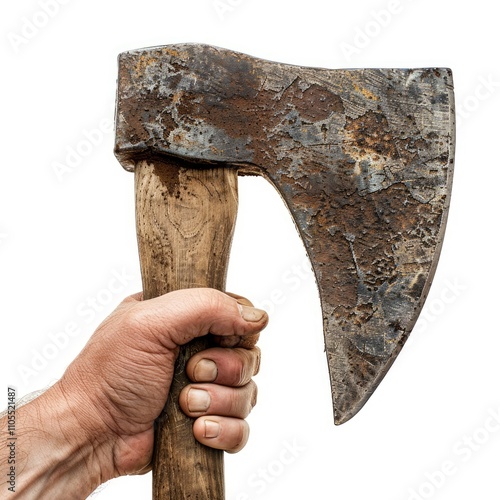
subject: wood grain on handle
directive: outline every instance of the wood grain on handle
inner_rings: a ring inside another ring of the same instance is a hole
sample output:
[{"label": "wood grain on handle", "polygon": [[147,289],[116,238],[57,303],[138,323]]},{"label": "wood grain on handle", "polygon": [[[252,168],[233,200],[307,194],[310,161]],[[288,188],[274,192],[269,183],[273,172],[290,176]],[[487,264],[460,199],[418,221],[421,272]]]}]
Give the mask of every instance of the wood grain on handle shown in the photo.
[{"label": "wood grain on handle", "polygon": [[[145,300],[179,289],[199,287],[210,287],[224,291],[229,257],[237,210],[237,170],[227,168],[200,168],[175,159],[164,158],[160,160],[138,162],[136,166],[136,194],[137,230],[144,295]],[[178,404],[179,393],[188,382],[185,372],[186,361],[195,353],[209,346],[209,337],[203,337],[181,348],[168,400],[164,411],[157,421],[153,462],[153,500],[224,500],[223,452],[200,445],[192,435],[193,420],[182,413]]]}]

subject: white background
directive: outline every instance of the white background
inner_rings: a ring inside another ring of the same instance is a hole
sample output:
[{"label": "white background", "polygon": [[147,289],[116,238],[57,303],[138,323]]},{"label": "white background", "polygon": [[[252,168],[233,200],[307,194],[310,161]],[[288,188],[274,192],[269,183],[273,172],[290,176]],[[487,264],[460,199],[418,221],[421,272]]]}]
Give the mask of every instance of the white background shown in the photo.
[{"label": "white background", "polygon": [[[22,395],[57,380],[106,314],[125,296],[141,289],[134,226],[133,175],[123,171],[113,155],[113,121],[117,53],[134,48],[183,42],[204,42],[280,62],[323,67],[452,67],[459,113],[455,182],[446,239],[434,284],[417,327],[391,371],[361,413],[340,428],[333,425],[327,368],[322,343],[322,322],[317,290],[301,242],[277,193],[261,179],[241,179],[239,217],[227,287],[270,309],[271,323],[262,338],[263,364],[259,378],[259,403],[249,419],[253,433],[245,451],[226,458],[228,500],[264,499],[421,500],[499,499],[500,429],[500,392],[498,304],[498,219],[500,70],[498,64],[498,18],[492,1],[459,2],[448,0],[307,1],[221,0],[173,1],[161,0],[64,0],[45,17],[39,0],[4,1],[0,15],[1,107],[0,138],[2,155],[0,171],[0,397],[13,384]],[[94,499],[149,499],[151,476],[114,479]],[[73,170],[57,177],[53,164],[66,162],[69,148],[77,149],[99,126],[105,131]],[[74,322],[80,333],[55,352],[51,338]],[[123,274],[123,289],[111,296],[107,288],[115,273]],[[106,302],[92,319],[85,302],[93,297]],[[37,367],[29,376],[22,369]],[[290,446],[295,454],[283,452]]]}]

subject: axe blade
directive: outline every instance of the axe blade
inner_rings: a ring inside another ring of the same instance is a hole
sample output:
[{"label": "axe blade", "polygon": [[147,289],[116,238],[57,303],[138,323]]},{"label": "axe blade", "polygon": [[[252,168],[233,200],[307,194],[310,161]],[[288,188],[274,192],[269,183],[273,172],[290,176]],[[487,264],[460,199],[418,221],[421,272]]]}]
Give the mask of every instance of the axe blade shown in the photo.
[{"label": "axe blade", "polygon": [[235,166],[241,175],[262,175],[276,187],[288,207],[308,252],[318,285],[324,320],[325,344],[330,374],[336,424],[343,423],[355,415],[370,397],[398,355],[418,318],[433,278],[442,245],[450,199],[454,159],[455,128],[452,71],[442,68],[333,70],[301,67],[271,62],[207,45],[185,44],[126,52],[119,57],[119,84],[117,106],[116,155],[126,169],[133,170],[137,160],[164,155],[175,156],[195,162]]}]

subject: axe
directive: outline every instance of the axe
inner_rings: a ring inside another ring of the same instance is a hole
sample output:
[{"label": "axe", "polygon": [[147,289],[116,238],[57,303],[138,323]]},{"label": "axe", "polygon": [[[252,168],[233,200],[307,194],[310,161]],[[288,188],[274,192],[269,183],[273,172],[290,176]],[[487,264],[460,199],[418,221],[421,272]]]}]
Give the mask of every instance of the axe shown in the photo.
[{"label": "axe", "polygon": [[[454,161],[455,122],[452,74],[448,68],[333,70],[301,67],[271,62],[216,47],[197,44],[182,44],[124,52],[119,57],[115,154],[124,168],[135,173],[138,242],[145,300],[178,288],[209,287],[224,290],[237,204],[237,175],[261,175],[274,185],[288,207],[311,261],[320,295],[324,324],[325,347],[330,374],[335,424],[343,424],[362,408],[391,366],[411,332],[431,285],[442,245],[449,205]],[[153,471],[154,499],[224,499],[223,454],[197,443],[191,434],[192,420],[183,415],[177,403],[180,390],[188,383],[184,370],[187,359],[210,343],[206,338],[185,346],[180,352],[168,401],[157,421]]]}]

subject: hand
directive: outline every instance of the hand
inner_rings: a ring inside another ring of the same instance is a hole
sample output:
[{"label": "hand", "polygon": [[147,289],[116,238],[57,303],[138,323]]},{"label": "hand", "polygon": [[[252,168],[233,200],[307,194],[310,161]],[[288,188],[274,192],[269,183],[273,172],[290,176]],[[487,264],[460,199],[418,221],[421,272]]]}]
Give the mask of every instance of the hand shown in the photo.
[{"label": "hand", "polygon": [[252,308],[246,299],[207,289],[193,289],[175,292],[143,302],[140,295],[129,297],[101,324],[80,354],[67,369],[62,379],[44,394],[19,410],[18,425],[20,441],[25,428],[31,451],[18,478],[18,491],[27,493],[26,498],[67,498],[63,492],[78,491],[83,499],[103,482],[120,475],[144,473],[150,470],[154,435],[154,423],[166,402],[179,346],[211,332],[222,346],[200,352],[188,361],[187,372],[193,383],[181,392],[180,405],[187,415],[197,418],[193,427],[194,437],[208,446],[233,452],[239,451],[248,440],[248,426],[244,420],[255,403],[256,387],[251,378],[258,370],[260,354],[254,344],[268,320],[266,312]]}]

